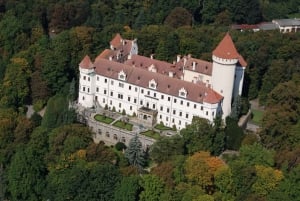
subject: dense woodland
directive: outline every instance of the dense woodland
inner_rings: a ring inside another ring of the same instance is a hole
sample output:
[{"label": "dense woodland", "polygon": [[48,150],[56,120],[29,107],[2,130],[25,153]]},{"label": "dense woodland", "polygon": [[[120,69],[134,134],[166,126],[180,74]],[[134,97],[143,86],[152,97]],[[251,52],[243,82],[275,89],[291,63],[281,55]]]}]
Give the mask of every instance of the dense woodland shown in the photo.
[{"label": "dense woodland", "polygon": [[[257,201],[300,200],[300,52],[300,33],[281,34],[277,31],[241,32],[230,30],[230,25],[236,23],[257,23],[278,18],[299,17],[300,0],[169,0],[139,0],[135,1],[123,0],[30,1],[0,0],[0,7],[0,200],[24,201],[49,200],[63,200],[82,201],[86,200],[129,201],[228,201],[253,200]],[[226,125],[219,118],[212,124],[203,119],[194,118],[193,123],[180,131],[180,135],[167,138],[162,137],[146,152],[142,149],[138,137],[134,137],[124,152],[124,144],[120,143],[113,147],[107,147],[103,143],[95,144],[89,128],[76,122],[76,113],[68,107],[69,102],[76,99],[78,80],[78,63],[87,54],[94,58],[105,48],[109,47],[109,42],[117,32],[127,39],[138,38],[139,54],[147,56],[154,53],[156,58],[172,62],[178,54],[191,54],[196,58],[211,60],[211,52],[229,30],[239,51],[248,63],[243,93],[242,97],[234,102],[233,114],[226,120]],[[249,100],[258,98],[265,110],[258,136],[251,133],[247,133],[237,126],[237,118],[248,111]],[[25,105],[33,105],[36,112],[28,120]],[[37,113],[46,105],[47,109],[43,118]],[[234,150],[229,154],[219,155],[225,150]]]}]

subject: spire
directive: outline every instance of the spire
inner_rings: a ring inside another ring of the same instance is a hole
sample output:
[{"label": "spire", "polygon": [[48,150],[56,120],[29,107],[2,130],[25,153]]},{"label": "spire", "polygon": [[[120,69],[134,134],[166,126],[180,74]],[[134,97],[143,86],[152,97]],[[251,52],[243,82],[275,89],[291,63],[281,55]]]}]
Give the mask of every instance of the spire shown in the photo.
[{"label": "spire", "polygon": [[93,64],[89,56],[87,54],[82,61],[81,61],[79,65],[81,68],[85,68],[88,69],[93,68]]},{"label": "spire", "polygon": [[236,49],[236,48],[233,42],[231,37],[228,32],[227,32],[225,36],[215,49],[213,52],[213,55],[220,58],[225,59],[238,59],[240,56]]},{"label": "spire", "polygon": [[110,41],[110,45],[114,47],[114,48],[118,48],[121,44],[123,39],[122,38],[120,34],[118,33],[117,33],[114,38]]}]

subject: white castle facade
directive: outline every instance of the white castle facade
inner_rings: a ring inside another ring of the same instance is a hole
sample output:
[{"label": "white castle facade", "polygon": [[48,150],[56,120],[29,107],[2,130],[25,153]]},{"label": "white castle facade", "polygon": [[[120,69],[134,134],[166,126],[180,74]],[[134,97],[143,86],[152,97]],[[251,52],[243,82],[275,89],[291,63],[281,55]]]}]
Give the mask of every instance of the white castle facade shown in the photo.
[{"label": "white castle facade", "polygon": [[197,116],[208,119],[212,122],[217,116],[227,117],[231,112],[231,106],[233,98],[242,93],[244,75],[244,71],[247,65],[242,56],[238,53],[232,40],[228,32],[213,52],[212,58],[213,62],[209,62],[194,58],[189,55],[185,56],[178,55],[176,61],[170,63],[154,59],[152,55],[150,58],[138,55],[138,48],[136,40],[129,40],[123,39],[118,33],[110,43],[110,49],[105,50],[92,62],[89,56],[85,56],[79,65],[80,74],[78,103],[84,107],[89,108],[98,106],[119,112],[124,112],[129,115],[136,115],[141,121],[141,123],[153,125],[161,122],[166,126],[170,127],[174,126],[178,129],[185,128],[187,124],[191,124],[193,116]]}]

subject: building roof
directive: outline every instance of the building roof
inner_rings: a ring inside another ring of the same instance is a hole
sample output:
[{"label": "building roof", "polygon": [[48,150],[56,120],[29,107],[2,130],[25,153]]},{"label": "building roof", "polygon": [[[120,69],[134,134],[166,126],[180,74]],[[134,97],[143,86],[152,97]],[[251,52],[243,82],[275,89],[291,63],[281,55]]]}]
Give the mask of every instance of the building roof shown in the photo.
[{"label": "building roof", "polygon": [[[184,65],[185,70],[187,70],[194,71],[199,73],[204,74],[211,76],[212,74],[212,63],[207,61],[202,60],[194,58],[193,58],[189,55],[181,59],[178,63],[183,66]],[[179,63],[181,62],[182,64]]]},{"label": "building roof", "polygon": [[94,67],[94,66],[89,56],[87,54],[80,63],[79,65],[81,68],[90,69]]},{"label": "building roof", "polygon": [[126,82],[135,85],[145,88],[149,88],[149,81],[154,80],[157,84],[156,90],[162,93],[171,95],[179,97],[179,90],[183,88],[187,91],[186,99],[195,102],[206,102],[212,104],[218,103],[224,98],[216,92],[211,88],[207,87],[205,83],[194,83],[185,81],[175,78],[170,77],[159,73],[155,73],[142,68],[133,67],[122,63],[111,61],[104,59],[100,58],[94,62],[96,73],[100,75],[114,79],[118,79],[119,72],[123,71],[126,75]]},{"label": "building roof", "polygon": [[123,38],[121,36],[119,33],[117,33],[114,38],[110,41],[110,45],[111,45],[115,48],[119,48],[119,47],[122,43]]},{"label": "building roof", "polygon": [[276,19],[272,21],[277,24],[281,27],[288,26],[300,26],[300,19]]},{"label": "building roof", "polygon": [[262,30],[266,30],[264,31],[269,30],[274,30],[278,29],[278,25],[275,24],[271,22],[263,22],[259,24],[258,25],[259,29]]},{"label": "building roof", "polygon": [[225,37],[222,40],[218,45],[213,52],[213,55],[220,58],[227,59],[236,59],[240,56],[237,51],[235,46],[229,33],[226,33]]},{"label": "building roof", "polygon": [[164,61],[157,60],[153,58],[149,58],[144,56],[136,55],[132,55],[131,58],[124,62],[125,64],[136,67],[144,69],[151,71],[155,71],[158,73],[166,75],[169,75],[169,72],[172,72],[174,77],[176,77],[180,79],[183,74],[182,71],[182,66],[178,66],[174,64],[169,63]]},{"label": "building roof", "polygon": [[226,33],[225,37],[222,40],[218,45],[213,52],[213,55],[223,59],[238,59],[239,64],[243,67],[246,67],[247,65],[246,61],[244,59],[238,52],[235,46],[229,33]]}]

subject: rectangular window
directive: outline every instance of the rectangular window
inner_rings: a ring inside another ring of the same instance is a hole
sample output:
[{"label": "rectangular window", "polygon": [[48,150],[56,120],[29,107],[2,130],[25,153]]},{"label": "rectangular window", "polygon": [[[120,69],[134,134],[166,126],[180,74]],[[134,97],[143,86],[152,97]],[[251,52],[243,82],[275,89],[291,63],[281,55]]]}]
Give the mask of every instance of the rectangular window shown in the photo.
[{"label": "rectangular window", "polygon": [[143,105],[143,101],[141,99],[140,104],[141,105]]},{"label": "rectangular window", "polygon": [[118,98],[121,99],[123,99],[123,94],[118,94]]},{"label": "rectangular window", "polygon": [[214,112],[212,112],[212,116],[214,117]]},{"label": "rectangular window", "polygon": [[172,100],[170,99],[172,98],[168,97],[168,101]]},{"label": "rectangular window", "polygon": [[142,88],[141,91],[142,95],[144,92],[144,90]]},{"label": "rectangular window", "polygon": [[112,81],[111,79],[111,85],[115,84],[114,83],[113,79]]},{"label": "rectangular window", "polygon": [[176,110],[173,110],[173,115],[177,114],[176,113]]},{"label": "rectangular window", "polygon": [[136,88],[135,86],[135,92],[139,91],[138,90],[137,86]]},{"label": "rectangular window", "polygon": [[134,99],[134,103],[137,103],[137,99],[135,97]]},{"label": "rectangular window", "polygon": [[131,85],[129,85],[129,90],[131,90]]},{"label": "rectangular window", "polygon": [[110,100],[110,105],[112,105],[112,100]]},{"label": "rectangular window", "polygon": [[119,103],[119,108],[121,108],[121,103]]},{"label": "rectangular window", "polygon": [[167,108],[167,113],[169,113],[169,108]]},{"label": "rectangular window", "polygon": [[169,120],[167,116],[166,119],[167,122]]},{"label": "rectangular window", "polygon": [[181,100],[180,104],[183,105],[183,100]]},{"label": "rectangular window", "polygon": [[97,86],[96,88],[96,92],[99,92],[99,88]]},{"label": "rectangular window", "polygon": [[208,111],[206,111],[206,115],[208,116]]},{"label": "rectangular window", "polygon": [[194,104],[194,108],[195,110],[197,106],[195,105],[197,104]]},{"label": "rectangular window", "polygon": [[154,105],[156,104],[153,104],[153,108],[154,110],[156,106]]},{"label": "rectangular window", "polygon": [[151,96],[150,95],[150,91],[147,91],[147,95]]},{"label": "rectangular window", "polygon": [[86,80],[86,76],[83,76],[83,80]]},{"label": "rectangular window", "polygon": [[190,103],[188,101],[187,103],[187,107],[189,107]]},{"label": "rectangular window", "polygon": [[88,94],[90,91],[88,87],[87,90]]},{"label": "rectangular window", "polygon": [[105,103],[105,98],[103,98],[103,103]]},{"label": "rectangular window", "polygon": [[119,87],[124,88],[124,83],[119,82]]},{"label": "rectangular window", "polygon": [[107,79],[105,79],[104,82],[107,83]]},{"label": "rectangular window", "polygon": [[189,116],[187,113],[186,116],[187,120]]},{"label": "rectangular window", "polygon": [[177,101],[176,97],[175,99],[174,97],[174,103],[178,102]]},{"label": "rectangular window", "polygon": [[175,121],[174,117],[172,120],[172,123],[176,122]]},{"label": "rectangular window", "polygon": [[161,95],[161,99],[163,100],[164,99],[164,95]]},{"label": "rectangular window", "polygon": [[107,92],[106,88],[105,90],[104,88],[104,94],[108,93]]},{"label": "rectangular window", "polygon": [[154,97],[156,97],[156,93],[154,93]]},{"label": "rectangular window", "polygon": [[83,87],[83,91],[85,92],[85,87]]},{"label": "rectangular window", "polygon": [[160,106],[160,111],[163,111],[163,106]]},{"label": "rectangular window", "polygon": [[203,106],[201,106],[201,110],[203,110]]},{"label": "rectangular window", "polygon": [[130,102],[131,98],[132,97],[128,97],[128,102]]},{"label": "rectangular window", "polygon": [[110,96],[113,96],[113,92],[110,92]]},{"label": "rectangular window", "polygon": [[97,76],[97,81],[99,81],[99,76]]},{"label": "rectangular window", "polygon": [[182,116],[182,112],[179,112],[179,116],[181,117]]},{"label": "rectangular window", "polygon": [[90,77],[88,77],[88,81],[90,81]]},{"label": "rectangular window", "polygon": [[181,120],[179,120],[179,125],[181,125]]},{"label": "rectangular window", "polygon": [[130,110],[132,110],[132,106],[130,106]]},{"label": "rectangular window", "polygon": [[162,119],[162,115],[161,116],[160,114],[159,119]]}]

